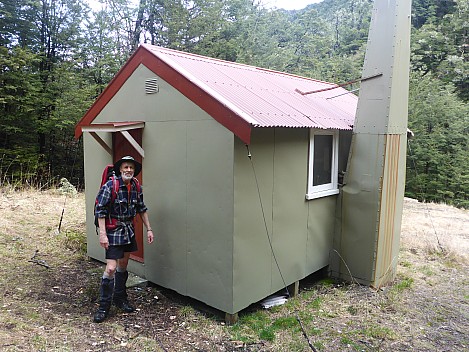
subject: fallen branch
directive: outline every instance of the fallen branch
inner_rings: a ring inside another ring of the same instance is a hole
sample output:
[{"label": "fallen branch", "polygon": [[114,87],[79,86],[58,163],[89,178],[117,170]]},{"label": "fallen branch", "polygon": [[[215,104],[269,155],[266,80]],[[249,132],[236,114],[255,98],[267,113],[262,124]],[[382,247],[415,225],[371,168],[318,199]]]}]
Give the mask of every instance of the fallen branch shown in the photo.
[{"label": "fallen branch", "polygon": [[50,267],[45,260],[42,260],[36,259],[37,253],[38,255],[39,250],[36,250],[34,254],[28,262],[31,262],[44,267],[48,269],[50,268]]},{"label": "fallen branch", "polygon": [[145,329],[140,329],[140,330],[136,332],[136,333],[129,337],[129,340],[132,340],[139,336],[144,330]]}]

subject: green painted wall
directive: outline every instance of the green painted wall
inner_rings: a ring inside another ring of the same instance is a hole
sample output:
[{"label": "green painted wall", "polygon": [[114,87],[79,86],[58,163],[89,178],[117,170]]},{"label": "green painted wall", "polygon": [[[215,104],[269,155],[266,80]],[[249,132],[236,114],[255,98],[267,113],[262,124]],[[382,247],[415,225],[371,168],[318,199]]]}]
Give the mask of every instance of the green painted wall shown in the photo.
[{"label": "green painted wall", "polygon": [[[307,129],[277,129],[256,129],[253,134],[250,148],[252,163],[242,142],[235,140],[235,176],[234,255],[233,261],[234,281],[234,296],[232,312],[236,312],[250,304],[267,296],[298,280],[302,279],[328,265],[330,252],[332,248],[335,222],[336,196],[306,201],[309,134]],[[349,135],[344,135],[340,156],[340,165],[346,163],[348,153]],[[270,247],[267,232],[270,236],[274,255]],[[256,183],[256,175],[259,187],[261,202]],[[282,280],[277,263],[283,276]]]},{"label": "green painted wall", "polygon": [[[112,162],[112,157],[87,133],[83,133],[84,157],[85,198],[86,206],[87,252],[89,256],[98,260],[104,261],[104,250],[99,245],[99,241],[94,224],[94,215],[93,211],[95,202],[95,198],[98,191],[101,180],[101,174],[104,166]],[[100,137],[110,145],[111,143],[111,135],[102,133]]]},{"label": "green painted wall", "polygon": [[[227,313],[235,313],[285,287],[268,241],[252,166],[245,145],[229,131],[218,123],[163,80],[159,80],[159,93],[148,95],[144,94],[144,80],[156,76],[142,65],[133,74],[97,117],[94,123],[113,121],[144,121],[143,146],[145,153],[142,185],[156,239],[153,245],[144,247],[145,264],[131,262],[131,270],[153,282],[199,300]],[[309,201],[306,200],[309,133],[307,129],[254,129],[250,149],[259,184],[267,227],[279,266],[287,286],[328,265],[334,230],[337,195]],[[105,253],[100,247],[92,224],[94,199],[99,185],[102,167],[111,161],[111,156],[106,153],[91,136],[85,133],[85,169],[87,208],[88,255],[102,261]],[[340,169],[344,169],[348,153],[349,133],[341,133]],[[110,143],[111,133],[102,133],[101,137]]]},{"label": "green painted wall", "polygon": [[[233,219],[233,135],[163,80],[159,80],[159,93],[148,95],[144,93],[144,80],[156,76],[146,68],[141,65],[95,119],[94,123],[113,121],[144,121],[143,146],[145,153],[142,185],[151,223],[156,235],[155,243],[149,247],[145,242],[144,254],[145,264],[132,263],[130,269],[156,283],[205,302],[224,311],[231,298],[232,279],[231,275]],[[111,158],[92,137],[85,133],[85,163],[88,224],[92,223],[92,211],[102,168]],[[94,226],[88,225],[88,255],[103,261],[103,252],[95,238]],[[103,132],[102,136],[110,142],[111,134]]]}]

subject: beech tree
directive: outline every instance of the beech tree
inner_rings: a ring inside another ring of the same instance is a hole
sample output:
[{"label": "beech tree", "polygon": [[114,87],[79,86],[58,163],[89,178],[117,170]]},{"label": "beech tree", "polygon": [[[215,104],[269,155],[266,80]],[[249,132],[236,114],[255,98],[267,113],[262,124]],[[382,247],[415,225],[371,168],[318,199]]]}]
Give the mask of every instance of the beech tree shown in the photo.
[{"label": "beech tree", "polygon": [[72,89],[75,80],[73,76],[74,55],[80,43],[80,27],[85,11],[82,3],[76,0],[64,0],[16,1],[6,0],[2,8],[2,13],[5,20],[2,27],[2,48],[0,52],[2,65],[1,89],[3,94],[2,105],[2,132],[3,161],[8,164],[11,175],[34,175],[35,178],[52,177],[50,173],[57,165],[63,165],[63,161],[55,154],[59,145],[64,143],[65,133],[66,127],[71,128],[81,110],[72,110],[72,116],[63,114],[63,107],[70,107],[71,92],[78,92]]},{"label": "beech tree", "polygon": [[[0,180],[23,182],[31,177],[43,182],[74,174],[76,184],[82,177],[82,155],[73,138],[74,126],[141,42],[338,83],[360,78],[371,15],[372,0],[326,0],[297,11],[264,8],[260,0],[141,0],[137,3],[129,0],[101,0],[99,8],[92,12],[84,0],[4,0],[0,6]],[[469,184],[466,169],[469,163],[467,146],[469,85],[468,32],[469,4],[463,0],[414,0],[412,11],[411,62],[412,78],[410,84],[409,125],[416,135],[410,143],[407,179],[407,195],[420,199],[446,202],[467,208]]]},{"label": "beech tree", "polygon": [[406,194],[410,197],[426,201],[444,202],[461,207],[469,207],[469,175],[466,170],[469,163],[469,107],[456,96],[452,85],[433,78],[429,75],[422,75],[414,73],[411,80],[409,106],[409,128],[416,134],[409,142],[407,169]]}]

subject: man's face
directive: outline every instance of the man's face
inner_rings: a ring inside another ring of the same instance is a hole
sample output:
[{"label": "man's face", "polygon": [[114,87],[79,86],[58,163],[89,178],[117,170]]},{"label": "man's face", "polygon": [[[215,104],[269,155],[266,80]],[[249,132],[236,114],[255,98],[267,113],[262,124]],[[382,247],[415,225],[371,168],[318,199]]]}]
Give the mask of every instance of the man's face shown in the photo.
[{"label": "man's face", "polygon": [[130,162],[123,162],[120,167],[120,171],[123,179],[124,181],[132,179],[132,178],[134,175],[135,170],[135,166],[134,163]]}]

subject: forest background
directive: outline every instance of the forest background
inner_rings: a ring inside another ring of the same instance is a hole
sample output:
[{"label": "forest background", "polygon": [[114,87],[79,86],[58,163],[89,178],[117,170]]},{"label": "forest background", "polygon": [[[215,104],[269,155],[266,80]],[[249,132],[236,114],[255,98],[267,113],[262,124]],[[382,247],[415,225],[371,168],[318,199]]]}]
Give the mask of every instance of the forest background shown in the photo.
[{"label": "forest background", "polygon": [[[299,10],[266,9],[258,0],[138,0],[103,0],[99,10],[92,10],[86,0],[1,0],[0,5],[0,184],[16,187],[35,185],[42,189],[58,184],[61,178],[66,178],[79,189],[83,188],[83,152],[81,142],[74,139],[74,126],[138,46],[143,42],[183,51],[290,73],[336,83],[343,83],[361,77],[373,1],[367,0],[326,0]],[[411,62],[409,108],[409,127],[416,135],[408,144],[406,196],[426,201],[442,202],[469,209],[469,152],[469,3],[465,0],[414,0],[412,6]],[[350,84],[349,91],[359,88]]]}]

